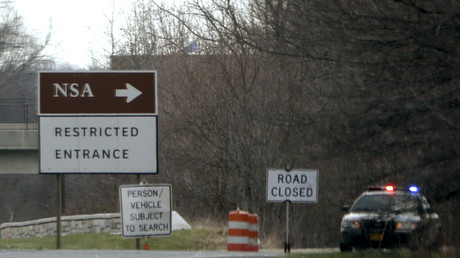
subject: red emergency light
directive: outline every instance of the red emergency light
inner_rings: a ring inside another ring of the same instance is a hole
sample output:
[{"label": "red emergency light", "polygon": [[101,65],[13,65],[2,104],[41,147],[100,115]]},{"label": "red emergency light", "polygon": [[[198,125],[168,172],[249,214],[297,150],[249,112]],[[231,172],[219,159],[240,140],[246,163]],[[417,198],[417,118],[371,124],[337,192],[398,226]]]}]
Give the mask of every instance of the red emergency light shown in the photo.
[{"label": "red emergency light", "polygon": [[385,186],[385,190],[391,192],[395,191],[394,190],[394,186],[390,185],[386,185],[388,186]]}]

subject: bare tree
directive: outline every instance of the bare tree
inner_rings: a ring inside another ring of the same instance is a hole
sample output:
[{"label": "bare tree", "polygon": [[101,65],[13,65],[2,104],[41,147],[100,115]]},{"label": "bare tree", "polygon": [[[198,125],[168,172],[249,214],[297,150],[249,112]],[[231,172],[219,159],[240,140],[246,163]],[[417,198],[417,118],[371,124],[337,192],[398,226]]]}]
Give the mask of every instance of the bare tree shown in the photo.
[{"label": "bare tree", "polygon": [[[279,149],[292,161],[303,159],[325,168],[340,166],[334,174],[323,170],[322,178],[358,192],[366,185],[394,181],[403,185],[412,182],[421,184],[431,197],[443,203],[458,197],[460,189],[451,183],[458,180],[458,163],[455,158],[458,152],[458,105],[459,93],[458,50],[459,6],[457,2],[433,1],[429,3],[410,1],[283,1],[252,1],[243,13],[229,1],[213,1],[214,8],[207,8],[196,1],[195,7],[203,17],[231,42],[239,42],[245,46],[275,56],[275,64],[282,72],[278,74],[285,86],[279,97],[285,100],[265,114],[273,121],[281,121],[279,129],[285,132],[279,136],[283,143]],[[456,216],[452,209],[443,210],[451,216]]]},{"label": "bare tree", "polygon": [[[120,46],[118,54],[126,57],[112,68],[155,69],[159,70],[160,110],[160,156],[164,176],[180,189],[177,204],[193,214],[205,214],[197,206],[222,216],[231,209],[238,207],[261,213],[263,225],[279,227],[283,212],[281,207],[265,203],[265,170],[270,167],[284,167],[288,164],[295,167],[318,168],[320,172],[320,203],[310,206],[293,206],[296,224],[293,231],[299,246],[335,245],[338,234],[339,215],[334,208],[357,194],[368,185],[394,181],[402,185],[411,182],[420,183],[432,198],[443,204],[458,200],[458,127],[459,71],[458,67],[459,7],[456,2],[376,1],[255,1],[240,3],[221,0],[205,3],[198,1],[182,9],[172,11],[152,2],[139,5],[124,31],[128,40]],[[184,48],[195,39],[198,43],[198,53],[186,54]],[[443,209],[451,219],[455,214],[455,208]]]},{"label": "bare tree", "polygon": [[2,86],[0,93],[3,97],[11,96],[11,94],[19,94],[22,90],[24,95],[31,94],[31,90],[26,87],[31,85],[24,85],[24,81],[21,81],[26,73],[31,71],[32,68],[40,65],[44,57],[43,52],[49,40],[49,36],[41,43],[34,37],[28,33],[24,25],[21,17],[17,15],[14,9],[8,1],[4,1],[0,3],[0,83]]}]

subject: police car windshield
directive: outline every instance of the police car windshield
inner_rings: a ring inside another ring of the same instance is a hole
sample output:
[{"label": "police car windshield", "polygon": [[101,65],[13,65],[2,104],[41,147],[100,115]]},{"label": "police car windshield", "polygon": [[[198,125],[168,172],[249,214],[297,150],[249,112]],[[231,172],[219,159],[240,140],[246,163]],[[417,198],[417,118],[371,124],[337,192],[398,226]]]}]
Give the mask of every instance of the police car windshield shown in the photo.
[{"label": "police car windshield", "polygon": [[394,194],[391,195],[387,194],[373,194],[369,195],[363,195],[354,205],[350,211],[357,212],[380,212],[384,211],[391,212],[416,211],[418,203],[415,195],[407,194],[398,195]]}]

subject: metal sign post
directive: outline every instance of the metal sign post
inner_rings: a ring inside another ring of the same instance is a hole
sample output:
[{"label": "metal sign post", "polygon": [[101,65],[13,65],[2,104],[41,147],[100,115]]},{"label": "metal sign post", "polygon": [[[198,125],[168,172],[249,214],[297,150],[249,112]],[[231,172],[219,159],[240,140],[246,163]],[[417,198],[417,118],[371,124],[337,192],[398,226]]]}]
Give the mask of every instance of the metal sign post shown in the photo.
[{"label": "metal sign post", "polygon": [[[136,238],[136,249],[139,250],[141,249],[141,240],[140,238]],[[137,184],[139,184],[140,186],[141,182],[141,174],[137,174],[136,179],[137,177]]]},{"label": "metal sign post", "polygon": [[286,201],[286,234],[285,239],[286,239],[284,247],[284,252],[286,253],[290,253],[290,249],[289,234],[289,207],[290,201]]},{"label": "metal sign post", "polygon": [[57,174],[57,218],[56,216],[57,236],[56,249],[61,249],[61,225],[62,205],[62,176],[61,174]]}]

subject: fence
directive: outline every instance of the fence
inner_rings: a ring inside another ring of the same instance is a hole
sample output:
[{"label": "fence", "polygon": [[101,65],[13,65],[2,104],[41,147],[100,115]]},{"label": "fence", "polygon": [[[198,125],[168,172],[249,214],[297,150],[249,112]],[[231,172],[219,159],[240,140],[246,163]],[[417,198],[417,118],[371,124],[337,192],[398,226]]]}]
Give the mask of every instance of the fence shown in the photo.
[{"label": "fence", "polygon": [[25,124],[25,129],[29,129],[27,125],[37,123],[38,120],[36,98],[0,98],[0,123],[4,123],[19,124],[17,123]]}]

